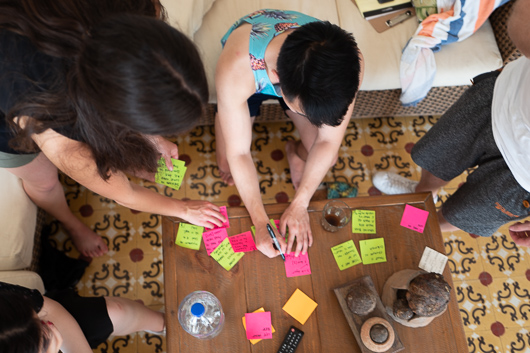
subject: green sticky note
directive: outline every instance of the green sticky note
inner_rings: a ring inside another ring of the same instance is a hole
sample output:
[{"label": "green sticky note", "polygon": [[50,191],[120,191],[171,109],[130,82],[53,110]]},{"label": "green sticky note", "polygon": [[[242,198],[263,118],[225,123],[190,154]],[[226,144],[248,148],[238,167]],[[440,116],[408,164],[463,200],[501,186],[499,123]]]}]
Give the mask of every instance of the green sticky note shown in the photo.
[{"label": "green sticky note", "polygon": [[375,211],[371,210],[352,210],[352,232],[355,233],[372,234],[376,234],[376,224]]},{"label": "green sticky note", "polygon": [[343,243],[342,243],[331,248],[333,254],[338,266],[341,271],[348,268],[356,265],[362,262],[361,258],[352,239],[348,241]]},{"label": "green sticky note", "polygon": [[245,252],[237,252],[239,253],[234,252],[228,238],[225,238],[214,251],[209,255],[213,258],[224,268],[229,272],[237,262],[244,256]]},{"label": "green sticky note", "polygon": [[386,262],[386,254],[385,247],[384,238],[375,238],[377,239],[361,240],[360,243],[360,250],[363,264],[367,265],[368,264],[372,264],[377,263]]},{"label": "green sticky note", "polygon": [[[279,232],[279,220],[276,221],[272,219],[269,220],[269,221],[272,227],[276,228]],[[251,231],[253,235],[254,237],[255,235],[255,226],[251,226]],[[285,237],[286,239],[288,236],[288,228]]]},{"label": "green sticky note", "polygon": [[202,238],[202,234],[204,229],[203,227],[193,225],[185,223],[180,223],[179,226],[175,243],[176,244],[182,247],[191,249],[195,250],[199,250],[201,243]]},{"label": "green sticky note", "polygon": [[161,158],[158,162],[158,167],[157,172],[155,175],[155,180],[157,183],[165,185],[177,190],[179,189],[183,180],[186,170],[185,162],[180,160],[171,159],[173,166],[173,170],[171,171],[168,169],[164,158]]}]

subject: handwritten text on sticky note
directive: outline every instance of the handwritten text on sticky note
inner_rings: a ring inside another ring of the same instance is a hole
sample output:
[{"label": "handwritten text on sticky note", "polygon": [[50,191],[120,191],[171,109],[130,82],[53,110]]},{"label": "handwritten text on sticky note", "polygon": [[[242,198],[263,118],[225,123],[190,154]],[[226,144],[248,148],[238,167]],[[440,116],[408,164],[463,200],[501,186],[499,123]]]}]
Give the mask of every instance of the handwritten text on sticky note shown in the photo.
[{"label": "handwritten text on sticky note", "polygon": [[352,210],[352,233],[372,234],[376,234],[376,218],[375,211],[371,210]]},{"label": "handwritten text on sticky note", "polygon": [[447,256],[428,247],[425,247],[425,249],[421,259],[418,267],[428,272],[432,272],[440,274],[443,274],[444,269],[448,260]]},{"label": "handwritten text on sticky note", "polygon": [[157,183],[165,185],[177,190],[179,189],[183,180],[187,167],[185,166],[185,162],[181,160],[171,159],[173,166],[173,170],[171,171],[168,169],[164,158],[161,158],[158,162],[157,172],[155,175],[155,180]]},{"label": "handwritten text on sticky note", "polygon": [[386,254],[385,247],[384,238],[377,238],[375,239],[363,240],[359,241],[360,246],[360,250],[362,258],[363,264],[372,264],[377,263],[386,262]]},{"label": "handwritten text on sticky note", "polygon": [[422,210],[415,207],[409,205],[405,205],[405,209],[401,220],[400,225],[418,232],[423,233],[424,229],[429,213],[428,211]]},{"label": "handwritten text on sticky note", "polygon": [[203,227],[193,225],[185,223],[180,223],[179,226],[176,239],[174,244],[180,245],[179,246],[195,250],[199,250],[201,242],[202,237]]},{"label": "handwritten text on sticky note", "polygon": [[271,312],[257,312],[253,313],[245,313],[246,329],[246,333],[247,339],[271,339],[272,337]]},{"label": "handwritten text on sticky note", "polygon": [[[253,345],[262,340],[260,339],[250,339],[250,341]],[[260,308],[254,311],[254,313],[259,312],[263,312],[265,311],[263,307]],[[246,321],[245,317],[242,317],[243,326],[244,326],[246,332]],[[273,325],[271,323],[271,327],[272,333],[274,333],[276,332]]]},{"label": "handwritten text on sticky note", "polygon": [[216,229],[208,231],[203,232],[202,236],[203,238],[208,255],[212,255],[211,254],[224,239],[228,237],[226,228],[218,228],[220,229]]},{"label": "handwritten text on sticky note", "polygon": [[211,253],[211,257],[215,259],[220,265],[228,271],[230,271],[237,262],[243,257],[245,253],[241,252],[237,253],[234,252],[227,237],[225,238],[217,248]]},{"label": "handwritten text on sticky note", "polygon": [[248,252],[252,251],[257,250],[254,240],[250,231],[246,232],[238,235],[232,236],[228,238],[231,245],[235,253],[236,252]]},{"label": "handwritten text on sticky note", "polygon": [[293,250],[290,254],[285,254],[285,263],[284,261],[286,272],[286,277],[293,277],[307,275],[311,274],[311,270],[310,265],[308,253],[307,252],[304,256],[301,252],[298,257],[295,257],[295,253]]},{"label": "handwritten text on sticky note", "polygon": [[352,239],[348,241],[333,247],[331,249],[338,266],[341,271],[348,268],[358,264],[362,262],[362,260]]}]

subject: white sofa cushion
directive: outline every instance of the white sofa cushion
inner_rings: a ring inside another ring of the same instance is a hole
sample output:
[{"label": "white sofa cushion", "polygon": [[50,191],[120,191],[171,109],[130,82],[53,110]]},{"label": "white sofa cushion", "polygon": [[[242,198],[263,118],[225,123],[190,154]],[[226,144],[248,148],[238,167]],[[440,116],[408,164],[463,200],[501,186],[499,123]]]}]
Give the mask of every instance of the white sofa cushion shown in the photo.
[{"label": "white sofa cushion", "polygon": [[0,270],[16,270],[26,268],[31,264],[34,241],[34,236],[36,224],[37,208],[24,191],[21,180],[3,168],[0,168],[0,208]]},{"label": "white sofa cushion", "polygon": [[[406,44],[418,27],[416,19],[409,19],[393,28],[378,34],[369,23],[363,19],[360,13],[351,0],[336,0],[341,27],[353,34],[365,59],[365,74],[361,89],[368,90],[400,89],[399,70],[402,51]],[[501,56],[490,24],[487,20],[480,29],[470,37],[463,41],[442,46],[441,50],[435,54],[437,69],[433,87],[447,86],[469,85],[472,78],[479,74],[500,68],[503,64]]]},{"label": "white sofa cushion", "polygon": [[0,281],[3,282],[19,285],[31,289],[36,289],[43,294],[45,293],[44,285],[41,277],[37,273],[29,271],[0,271]]},{"label": "white sofa cushion", "polygon": [[[365,59],[365,74],[361,90],[372,90],[400,89],[399,66],[402,49],[418,27],[415,19],[410,19],[399,25],[382,33],[377,33],[369,22],[363,19],[358,10],[351,0],[216,0],[209,12],[205,15],[201,26],[193,37],[203,58],[209,82],[210,102],[216,102],[214,75],[217,61],[222,49],[220,40],[232,24],[241,17],[256,10],[264,8],[274,8],[298,11],[335,24],[352,33],[356,39]],[[502,60],[490,25],[487,21],[480,30],[465,41],[444,46],[441,51],[435,54],[437,65],[437,74],[433,86],[470,85],[469,79],[481,73],[502,67]]]}]

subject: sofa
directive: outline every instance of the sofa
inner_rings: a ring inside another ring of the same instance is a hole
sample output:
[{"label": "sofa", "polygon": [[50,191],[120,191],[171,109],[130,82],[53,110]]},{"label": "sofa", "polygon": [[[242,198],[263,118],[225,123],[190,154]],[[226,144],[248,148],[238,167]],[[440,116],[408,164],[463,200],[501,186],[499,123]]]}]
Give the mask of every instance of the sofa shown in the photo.
[{"label": "sofa", "polygon": [[[161,0],[167,11],[169,23],[187,34],[196,44],[202,56],[209,82],[210,100],[208,112],[199,123],[203,125],[213,124],[216,97],[214,76],[216,63],[221,51],[220,39],[231,25],[239,18],[258,9],[271,8],[294,10],[334,23],[353,34],[365,59],[365,69],[364,80],[358,93],[353,118],[397,116],[439,115],[444,113],[461,95],[471,84],[470,79],[481,73],[497,69],[519,55],[506,34],[506,21],[512,5],[511,1],[495,11],[481,28],[469,38],[463,41],[444,46],[436,55],[437,72],[433,86],[426,98],[414,107],[403,107],[399,100],[400,93],[399,66],[402,50],[417,28],[418,23],[415,18],[409,19],[398,25],[378,34],[371,24],[363,18],[352,0],[189,0],[178,2],[170,0]],[[256,121],[271,121],[284,120],[285,117],[278,104],[270,104],[262,108],[262,114]]]},{"label": "sofa", "polygon": [[29,288],[37,289],[44,294],[44,286],[41,277],[37,274],[40,239],[40,231],[44,218],[44,212],[38,209],[25,193],[20,179],[10,173],[6,169],[0,168],[0,209],[0,281],[21,285]]}]

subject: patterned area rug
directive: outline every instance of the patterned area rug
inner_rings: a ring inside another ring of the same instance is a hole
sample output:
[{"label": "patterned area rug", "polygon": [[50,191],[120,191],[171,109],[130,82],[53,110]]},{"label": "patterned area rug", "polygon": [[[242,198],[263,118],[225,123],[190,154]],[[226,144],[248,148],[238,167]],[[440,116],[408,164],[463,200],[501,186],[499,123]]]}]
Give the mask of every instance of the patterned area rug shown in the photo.
[{"label": "patterned area rug", "polygon": [[[449,261],[470,352],[530,352],[530,325],[527,320],[530,309],[530,249],[515,246],[504,226],[492,238],[479,238],[464,232],[443,233],[445,248]],[[141,300],[156,310],[164,310],[161,236],[161,224],[158,216],[127,209],[84,188],[65,176],[60,175],[70,207],[83,221],[108,241],[110,251],[107,255],[93,260],[77,288],[82,295],[115,295]],[[338,162],[327,174],[325,181],[343,181],[358,186],[359,196],[378,195],[379,191],[372,186],[371,175],[378,170],[394,171],[410,179],[419,180],[421,171],[412,161],[409,153],[413,145],[437,121],[437,117],[421,117],[364,119],[351,121],[340,150]],[[242,204],[236,188],[224,185],[219,177],[215,154],[215,136],[213,127],[197,127],[187,135],[176,139],[181,159],[187,163],[188,169],[181,188],[177,191],[157,184],[135,180],[140,184],[170,197],[208,200],[219,205],[237,206]],[[258,171],[261,194],[265,203],[288,202],[294,195],[284,148],[285,142],[298,137],[291,123],[256,124],[253,131],[252,154]],[[165,337],[144,333],[123,337],[112,338],[93,352],[117,352],[124,353],[165,352]],[[56,246],[75,258],[78,254],[61,228],[52,220],[48,220],[54,227],[54,239]],[[439,206],[464,182],[469,171],[447,185],[440,193]]]}]

